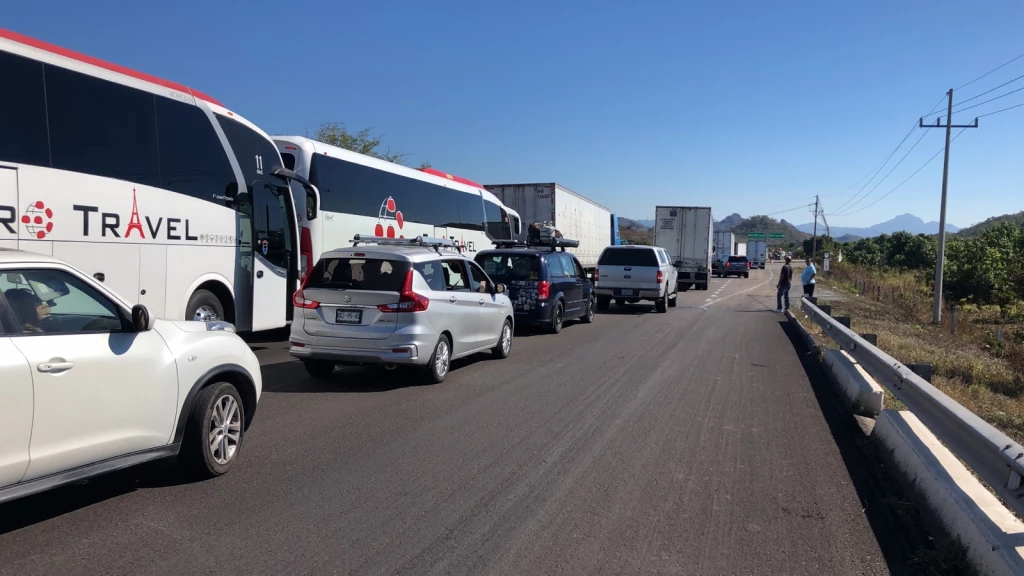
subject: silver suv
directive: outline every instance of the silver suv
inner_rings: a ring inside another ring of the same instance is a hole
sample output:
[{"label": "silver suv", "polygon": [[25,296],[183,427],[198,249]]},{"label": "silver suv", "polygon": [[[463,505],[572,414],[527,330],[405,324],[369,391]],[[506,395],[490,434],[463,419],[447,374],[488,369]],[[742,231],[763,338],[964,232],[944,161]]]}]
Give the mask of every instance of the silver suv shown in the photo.
[{"label": "silver suv", "polygon": [[614,298],[616,304],[635,303],[642,300],[655,301],[657,312],[666,313],[668,307],[675,307],[677,302],[677,270],[672,264],[666,251],[658,247],[632,245],[630,246],[608,246],[601,254],[593,276],[598,310],[607,311],[610,303]]},{"label": "silver suv", "polygon": [[503,284],[495,284],[474,261],[462,255],[450,240],[428,238],[395,239],[356,236],[351,247],[324,252],[293,297],[295,312],[290,334],[290,354],[301,360],[312,377],[328,377],[337,365],[379,364],[389,368],[407,364],[424,368],[432,382],[441,383],[447,375],[451,360],[486,350],[503,359],[510,355],[513,333],[513,307]]}]

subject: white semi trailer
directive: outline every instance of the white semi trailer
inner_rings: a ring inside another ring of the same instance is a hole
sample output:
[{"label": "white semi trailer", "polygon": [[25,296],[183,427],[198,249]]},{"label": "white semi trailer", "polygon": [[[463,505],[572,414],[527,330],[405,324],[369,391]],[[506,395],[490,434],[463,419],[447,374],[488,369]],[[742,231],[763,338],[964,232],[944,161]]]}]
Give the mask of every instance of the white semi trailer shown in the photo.
[{"label": "white semi trailer", "polygon": [[579,248],[568,248],[576,257],[588,272],[595,268],[601,252],[612,243],[617,230],[612,227],[613,216],[608,209],[556,183],[533,183],[529,184],[508,184],[484,185],[484,188],[499,198],[504,205],[518,212],[522,222],[521,232],[516,240],[527,242],[530,224],[549,222],[567,239],[578,240]]},{"label": "white semi trailer", "polygon": [[691,287],[707,291],[712,268],[713,240],[713,221],[710,207],[658,206],[655,213],[654,244],[665,249],[678,272],[678,289],[684,291]]}]

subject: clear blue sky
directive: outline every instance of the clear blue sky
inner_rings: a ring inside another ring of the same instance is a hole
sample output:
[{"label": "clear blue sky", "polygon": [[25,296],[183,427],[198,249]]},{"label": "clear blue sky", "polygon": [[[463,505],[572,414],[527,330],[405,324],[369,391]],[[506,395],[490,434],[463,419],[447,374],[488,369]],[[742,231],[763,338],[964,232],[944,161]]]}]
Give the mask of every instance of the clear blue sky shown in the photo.
[{"label": "clear blue sky", "polygon": [[[195,87],[212,95],[273,134],[311,132],[321,121],[344,121],[350,128],[373,127],[396,150],[411,153],[410,162],[430,161],[435,167],[485,183],[557,181],[629,218],[652,217],[655,204],[712,205],[715,215],[769,213],[811,202],[817,192],[831,212],[861,187],[842,192],[877,165],[945,92],[1024,52],[1024,4],[1009,2],[869,0],[858,2],[791,1],[675,2],[470,2],[245,2],[105,3],[55,0],[48,2],[14,2],[4,8],[4,27]],[[998,214],[1024,210],[1023,108],[981,119],[981,129],[968,131],[953,145],[948,220],[961,227]],[[909,211],[927,220],[938,220],[942,156],[888,198],[857,214],[829,217],[831,225],[869,225]],[[942,130],[930,130],[920,145],[857,209],[889,191],[941,147]],[[1024,73],[1024,58],[956,94],[957,102]],[[964,118],[1024,101],[1024,91],[964,114]],[[796,224],[811,220],[809,209],[778,215]],[[1023,80],[991,96],[1024,84]]]}]

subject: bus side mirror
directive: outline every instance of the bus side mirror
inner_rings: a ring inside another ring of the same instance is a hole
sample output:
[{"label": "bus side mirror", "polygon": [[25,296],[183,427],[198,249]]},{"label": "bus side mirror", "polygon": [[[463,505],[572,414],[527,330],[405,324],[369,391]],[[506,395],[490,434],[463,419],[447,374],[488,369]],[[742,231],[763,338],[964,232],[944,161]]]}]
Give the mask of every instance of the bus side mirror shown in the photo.
[{"label": "bus side mirror", "polygon": [[315,194],[310,190],[306,188],[306,220],[313,220],[317,218],[318,210]]}]

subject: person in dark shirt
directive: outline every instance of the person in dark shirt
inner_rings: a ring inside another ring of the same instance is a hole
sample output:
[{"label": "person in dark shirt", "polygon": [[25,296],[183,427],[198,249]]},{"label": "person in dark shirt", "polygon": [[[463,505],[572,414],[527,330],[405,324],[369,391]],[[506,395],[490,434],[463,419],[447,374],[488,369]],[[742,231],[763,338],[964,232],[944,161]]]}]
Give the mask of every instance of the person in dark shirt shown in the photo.
[{"label": "person in dark shirt", "polygon": [[[777,285],[777,305],[776,312],[782,312],[789,309],[790,303],[789,293],[793,276],[793,272],[791,264],[792,257],[788,255],[785,258],[785,263],[781,270],[778,284]],[[783,299],[785,302],[785,308],[783,308]]]}]

